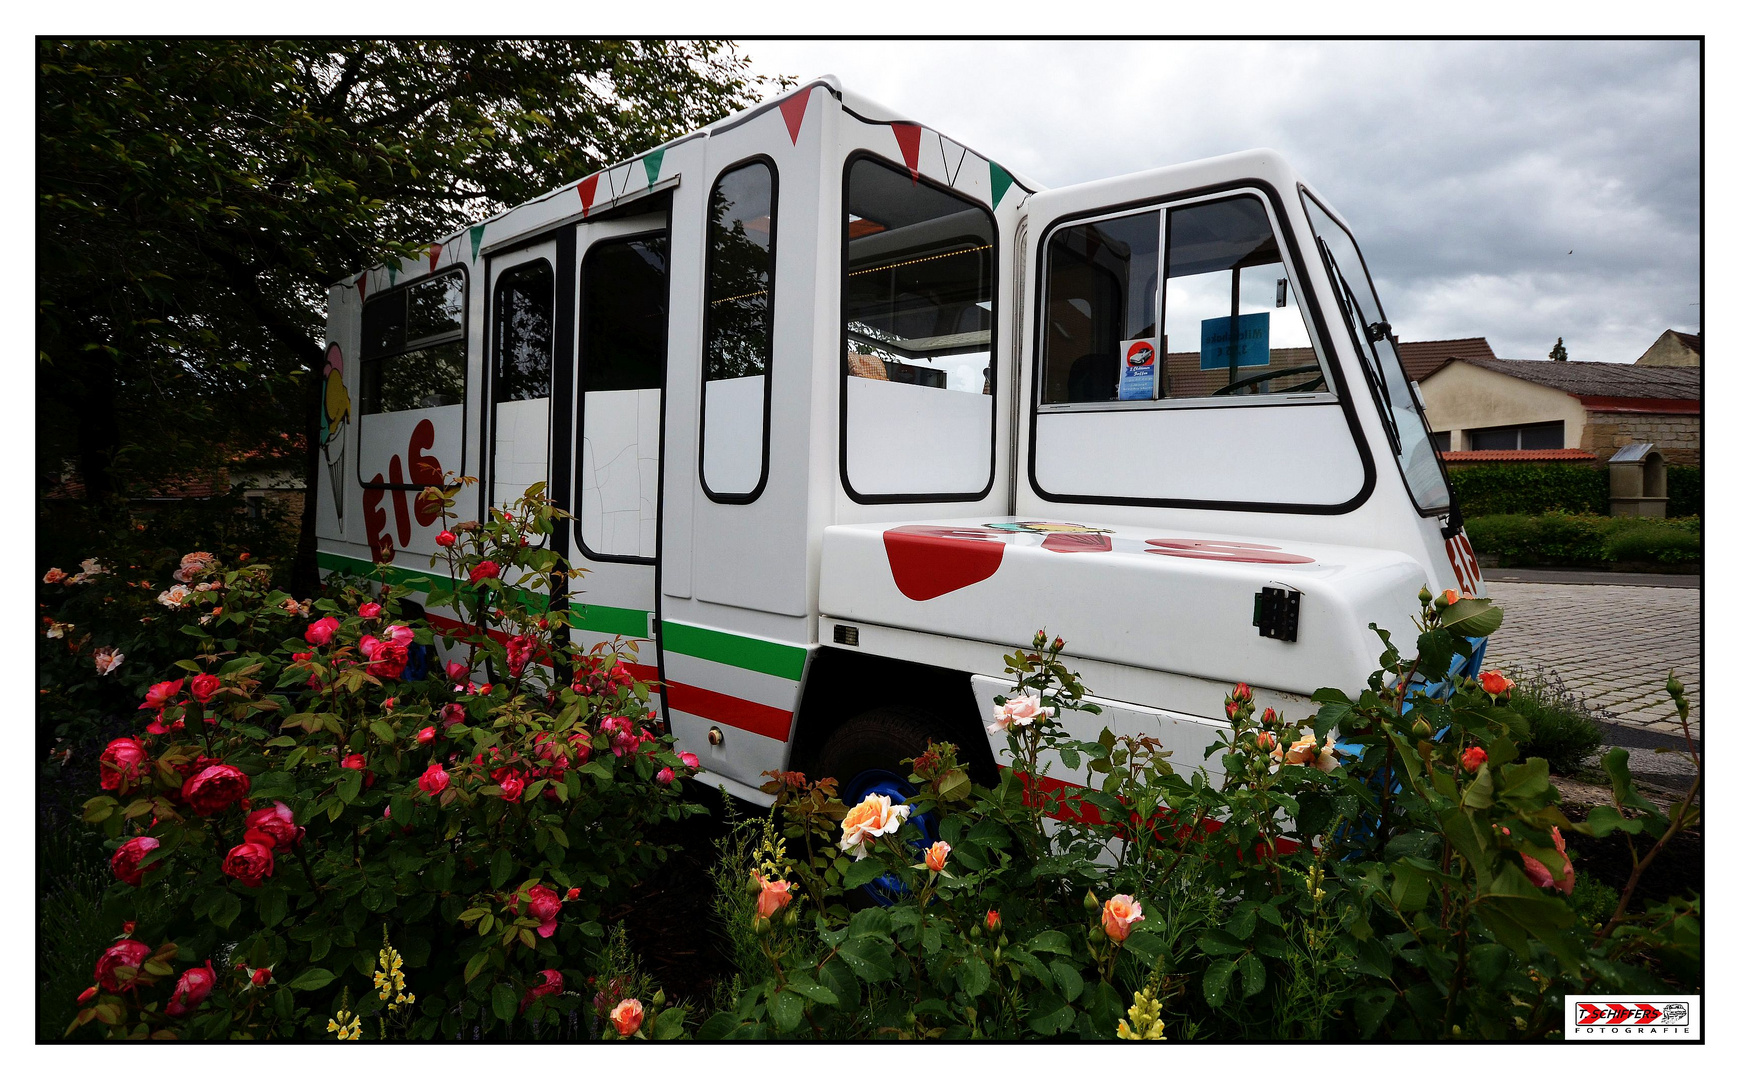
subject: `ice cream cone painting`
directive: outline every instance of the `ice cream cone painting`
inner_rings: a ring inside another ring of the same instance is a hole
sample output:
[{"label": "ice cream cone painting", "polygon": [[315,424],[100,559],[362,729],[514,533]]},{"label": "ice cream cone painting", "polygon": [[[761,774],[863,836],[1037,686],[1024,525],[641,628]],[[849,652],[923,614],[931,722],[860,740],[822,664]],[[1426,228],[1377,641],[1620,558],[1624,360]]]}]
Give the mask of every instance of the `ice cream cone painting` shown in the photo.
[{"label": "ice cream cone painting", "polygon": [[342,471],[345,448],[345,435],[351,413],[351,404],[343,376],[343,359],[339,344],[331,343],[328,349],[322,376],[324,381],[320,436],[322,453],[329,472],[329,487],[332,493],[341,531],[343,526],[343,480]]}]

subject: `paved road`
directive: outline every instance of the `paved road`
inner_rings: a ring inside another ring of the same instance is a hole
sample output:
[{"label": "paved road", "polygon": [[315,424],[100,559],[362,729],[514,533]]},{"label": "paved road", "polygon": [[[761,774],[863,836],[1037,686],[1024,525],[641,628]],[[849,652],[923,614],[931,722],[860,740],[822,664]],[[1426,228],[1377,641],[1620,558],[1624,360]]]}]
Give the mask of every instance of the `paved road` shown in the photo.
[{"label": "paved road", "polygon": [[1692,735],[1701,740],[1701,589],[1610,585],[1508,582],[1487,580],[1488,595],[1505,610],[1504,626],[1492,638],[1484,664],[1515,676],[1538,667],[1555,672],[1598,713],[1632,731],[1677,734],[1680,725],[1662,686],[1671,669],[1684,684],[1691,706]]}]

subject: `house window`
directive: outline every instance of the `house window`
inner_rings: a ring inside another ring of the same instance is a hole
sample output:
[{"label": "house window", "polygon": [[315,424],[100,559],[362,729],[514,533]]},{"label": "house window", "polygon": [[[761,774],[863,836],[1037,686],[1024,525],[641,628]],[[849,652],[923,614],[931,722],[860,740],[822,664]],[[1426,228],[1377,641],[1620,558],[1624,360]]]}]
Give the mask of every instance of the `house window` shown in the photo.
[{"label": "house window", "polygon": [[1468,430],[1469,448],[1475,451],[1560,449],[1564,447],[1564,421],[1545,423]]},{"label": "house window", "polygon": [[1435,448],[1439,453],[1449,452],[1451,449],[1451,432],[1432,432],[1432,441]]}]

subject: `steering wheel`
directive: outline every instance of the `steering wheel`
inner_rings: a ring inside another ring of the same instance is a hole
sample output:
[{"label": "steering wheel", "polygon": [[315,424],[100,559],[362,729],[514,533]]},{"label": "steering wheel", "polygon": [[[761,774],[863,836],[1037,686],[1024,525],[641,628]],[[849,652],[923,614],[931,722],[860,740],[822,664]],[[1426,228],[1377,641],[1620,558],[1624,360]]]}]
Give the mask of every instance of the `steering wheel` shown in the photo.
[{"label": "steering wheel", "polygon": [[1286,392],[1304,392],[1323,388],[1327,383],[1319,365],[1314,364],[1267,372],[1235,381],[1213,391],[1209,396],[1225,396],[1236,390],[1271,380],[1317,371],[1318,377],[1310,382],[1294,387],[1289,387]]}]

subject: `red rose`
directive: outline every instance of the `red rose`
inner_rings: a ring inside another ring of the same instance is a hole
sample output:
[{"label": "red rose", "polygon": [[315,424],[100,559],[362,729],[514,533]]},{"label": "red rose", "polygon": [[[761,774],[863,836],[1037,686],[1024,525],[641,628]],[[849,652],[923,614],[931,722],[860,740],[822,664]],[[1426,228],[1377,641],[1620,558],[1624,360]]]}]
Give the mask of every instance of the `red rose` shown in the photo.
[{"label": "red rose", "polygon": [[103,790],[126,790],[142,776],[147,754],[141,742],[135,737],[122,737],[110,742],[99,758],[100,785]]},{"label": "red rose", "polygon": [[538,998],[550,995],[559,994],[563,991],[564,979],[560,971],[553,969],[546,969],[538,973],[545,979],[542,984],[530,987],[522,999],[519,1010],[523,1012],[532,1001]]},{"label": "red rose", "polygon": [[255,986],[264,986],[272,981],[272,970],[269,968],[261,968],[253,971],[249,981]]},{"label": "red rose", "polygon": [[416,741],[419,746],[425,746],[430,744],[436,739],[436,732],[434,726],[429,726],[420,730],[416,736]]},{"label": "red rose", "polygon": [[581,890],[577,887],[570,887],[567,891],[564,897],[565,901],[572,901],[578,899],[581,894]]},{"label": "red rose", "polygon": [[406,646],[393,641],[378,641],[370,655],[370,662],[367,667],[368,673],[380,679],[396,679],[402,676],[408,663],[408,650]]},{"label": "red rose", "polygon": [[78,1003],[85,1004],[95,997],[99,991],[98,986],[92,985],[78,995]]},{"label": "red rose", "polygon": [[438,533],[435,539],[437,544],[444,548],[451,547],[456,543],[457,539],[456,535],[452,532],[445,529]]},{"label": "red rose", "polygon": [[305,631],[304,637],[309,643],[318,647],[323,647],[330,643],[340,626],[339,620],[331,615],[320,619],[311,624]]},{"label": "red rose", "polygon": [[222,865],[223,873],[250,887],[258,887],[264,878],[272,875],[274,867],[274,842],[271,836],[258,830],[250,829],[245,834],[243,842],[231,849]]},{"label": "red rose", "polygon": [[999,931],[1001,926],[1001,919],[998,910],[993,909],[988,911],[984,921],[985,929],[991,933],[995,933]]},{"label": "red rose", "polygon": [[261,832],[272,838],[276,847],[287,847],[300,842],[305,832],[304,828],[296,825],[292,811],[282,801],[275,801],[272,806],[258,809],[249,814],[245,823],[247,829]]},{"label": "red rose", "polygon": [[197,814],[208,815],[221,811],[246,796],[251,784],[249,777],[240,770],[230,765],[219,763],[207,767],[187,780],[180,791],[183,799]]},{"label": "red rose", "polygon": [[299,664],[305,664],[311,662],[314,654],[311,652],[297,652],[292,654],[292,662]]},{"label": "red rose", "polygon": [[190,695],[198,702],[202,704],[209,703],[212,698],[221,686],[221,682],[217,676],[206,673],[202,673],[193,677],[190,688]]},{"label": "red rose", "polygon": [[382,609],[380,604],[371,601],[363,603],[358,609],[358,615],[363,618],[374,618],[380,615]]},{"label": "red rose", "polygon": [[137,836],[128,840],[117,849],[111,858],[111,867],[117,879],[129,885],[138,886],[142,883],[143,872],[139,866],[144,857],[161,845],[156,838],[148,836]]},{"label": "red rose", "polygon": [[510,775],[501,778],[498,782],[503,800],[511,803],[518,802],[525,786],[525,781],[516,775]]},{"label": "red rose", "polygon": [[542,884],[531,888],[528,892],[527,914],[540,922],[537,932],[540,937],[548,938],[553,935],[556,929],[556,920],[564,901],[553,891]]},{"label": "red rose", "polygon": [[179,693],[183,684],[183,678],[174,680],[156,683],[148,690],[144,702],[139,708],[143,710],[152,709],[160,710],[172,700],[175,695]]},{"label": "red rose", "polygon": [[[100,956],[95,968],[94,977],[103,988],[112,991],[120,991],[133,985],[144,962],[153,952],[152,947],[140,941],[129,939],[113,944]],[[130,974],[123,973],[123,969],[132,969]]]},{"label": "red rose", "polygon": [[180,977],[165,1010],[168,1016],[179,1017],[195,1009],[208,997],[215,985],[216,977],[209,958],[202,967],[188,969]]},{"label": "red rose", "polygon": [[362,753],[352,753],[341,760],[341,767],[364,772],[364,787],[372,787],[374,777],[373,772],[367,769],[366,758]]},{"label": "red rose", "polygon": [[438,762],[432,761],[417,782],[420,789],[427,794],[433,796],[441,794],[448,786],[450,779],[449,775]]},{"label": "red rose", "polygon": [[1487,761],[1488,754],[1480,746],[1471,746],[1462,753],[1460,761],[1464,769],[1471,772],[1477,771],[1481,765]]},{"label": "red rose", "polygon": [[484,560],[475,566],[470,573],[469,579],[472,585],[476,585],[486,579],[499,577],[500,569],[497,563],[491,560]]}]

